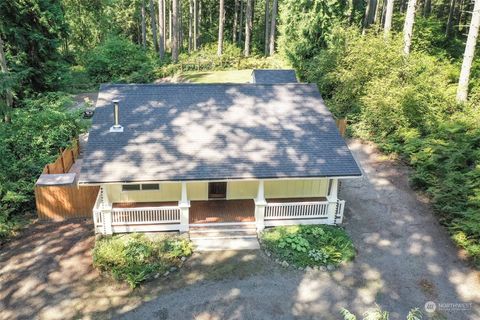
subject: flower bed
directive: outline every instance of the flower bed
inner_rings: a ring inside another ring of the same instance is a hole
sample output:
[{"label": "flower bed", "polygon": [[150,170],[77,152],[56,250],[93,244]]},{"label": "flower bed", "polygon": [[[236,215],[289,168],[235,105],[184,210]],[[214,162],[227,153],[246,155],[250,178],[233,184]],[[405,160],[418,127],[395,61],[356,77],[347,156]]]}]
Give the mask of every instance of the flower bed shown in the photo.
[{"label": "flower bed", "polygon": [[93,253],[93,265],[100,270],[111,275],[114,279],[127,282],[133,288],[137,286],[142,282],[153,277],[157,277],[162,274],[165,276],[181,267],[187,256],[192,255],[192,245],[190,241],[184,238],[177,236],[162,236],[148,237],[143,234],[129,234],[127,235],[117,235],[100,239],[96,241]]},{"label": "flower bed", "polygon": [[268,255],[272,255],[276,260],[281,262],[285,266],[291,265],[302,268],[321,266],[328,266],[330,270],[343,262],[352,260],[355,255],[355,249],[352,241],[348,234],[341,228],[333,226],[323,225],[298,225],[300,226],[277,227],[265,230],[260,237],[262,247],[266,250]]}]

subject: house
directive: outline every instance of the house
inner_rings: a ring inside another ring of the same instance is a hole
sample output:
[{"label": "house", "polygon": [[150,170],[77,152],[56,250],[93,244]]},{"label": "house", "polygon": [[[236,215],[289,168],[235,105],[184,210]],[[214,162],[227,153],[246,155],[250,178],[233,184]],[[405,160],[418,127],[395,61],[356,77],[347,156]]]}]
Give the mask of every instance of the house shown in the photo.
[{"label": "house", "polygon": [[336,224],[342,222],[344,202],[338,198],[338,180],[361,177],[361,171],[336,127],[334,119],[324,103],[315,85],[302,83],[262,84],[257,83],[237,84],[186,84],[106,84],[101,86],[78,182],[79,186],[99,186],[100,190],[93,210],[96,232],[110,234],[119,232],[176,230],[184,232],[193,226],[230,225],[251,225],[260,230],[268,226],[317,223]]}]

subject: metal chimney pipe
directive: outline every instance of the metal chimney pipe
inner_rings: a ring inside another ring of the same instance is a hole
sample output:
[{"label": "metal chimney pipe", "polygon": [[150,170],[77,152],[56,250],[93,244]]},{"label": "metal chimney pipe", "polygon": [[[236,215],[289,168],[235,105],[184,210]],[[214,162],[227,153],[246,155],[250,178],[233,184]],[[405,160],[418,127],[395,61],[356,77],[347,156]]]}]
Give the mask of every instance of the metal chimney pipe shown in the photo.
[{"label": "metal chimney pipe", "polygon": [[114,124],[111,128],[110,126],[110,132],[123,132],[123,127],[120,125],[119,120],[119,100],[113,100],[114,110]]},{"label": "metal chimney pipe", "polygon": [[119,126],[119,100],[113,100],[114,108],[114,126],[117,127]]}]

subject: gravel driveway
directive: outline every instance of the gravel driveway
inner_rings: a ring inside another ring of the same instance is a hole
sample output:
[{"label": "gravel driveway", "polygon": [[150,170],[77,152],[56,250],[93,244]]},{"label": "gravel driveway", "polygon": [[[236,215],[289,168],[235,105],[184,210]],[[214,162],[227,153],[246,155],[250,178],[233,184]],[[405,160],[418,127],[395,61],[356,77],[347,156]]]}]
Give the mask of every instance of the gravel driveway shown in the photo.
[{"label": "gravel driveway", "polygon": [[196,253],[179,272],[166,279],[159,278],[132,292],[126,285],[116,284],[102,277],[91,267],[92,225],[81,221],[56,224],[34,224],[21,236],[0,249],[0,319],[107,319],[111,318],[140,319],[340,319],[339,310],[344,307],[358,314],[378,305],[391,312],[391,319],[403,319],[411,308],[418,307],[423,311],[426,301],[432,301],[438,304],[434,319],[480,319],[480,274],[469,267],[429,209],[428,201],[410,190],[407,183],[408,168],[384,157],[371,146],[353,140],[349,144],[365,173],[364,178],[342,182],[340,196],[347,201],[345,225],[359,252],[354,262],[334,272],[302,272],[278,267],[259,251],[240,251]]}]

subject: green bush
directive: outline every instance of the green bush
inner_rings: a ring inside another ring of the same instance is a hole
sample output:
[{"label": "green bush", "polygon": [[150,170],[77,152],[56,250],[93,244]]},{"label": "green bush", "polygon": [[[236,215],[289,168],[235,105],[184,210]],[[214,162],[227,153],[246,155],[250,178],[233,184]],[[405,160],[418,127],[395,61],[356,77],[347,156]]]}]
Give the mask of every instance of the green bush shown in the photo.
[{"label": "green bush", "polygon": [[34,208],[34,183],[41,173],[45,165],[58,157],[60,148],[64,148],[69,146],[73,138],[86,129],[87,124],[80,116],[81,110],[71,112],[67,109],[72,103],[71,97],[63,93],[49,93],[23,100],[23,108],[15,108],[11,113],[11,123],[0,123],[0,170],[0,239],[9,235],[22,219],[21,215]]},{"label": "green bush", "polygon": [[127,39],[116,36],[107,38],[105,41],[90,52],[85,62],[85,66],[88,73],[96,83],[111,82],[151,82],[153,79],[153,66],[146,52],[141,48]]},{"label": "green bush", "polygon": [[479,88],[473,87],[471,91],[471,105],[459,105],[454,101],[459,67],[448,60],[434,57],[425,52],[413,51],[407,60],[402,56],[402,41],[397,35],[386,41],[382,35],[369,34],[362,36],[358,31],[335,29],[333,38],[328,43],[328,47],[303,64],[309,67],[299,75],[310,82],[317,82],[327,104],[337,116],[347,116],[352,124],[351,131],[354,135],[376,142],[384,152],[396,152],[414,167],[411,179],[413,186],[424,190],[431,196],[434,209],[452,234],[453,239],[462,247],[466,249],[475,262],[480,266],[480,112],[477,108]]},{"label": "green bush", "polygon": [[131,234],[127,235],[117,235],[110,237],[97,240],[93,252],[93,266],[112,275],[117,280],[125,281],[133,288],[157,273],[164,273],[174,266],[178,266],[181,262],[181,257],[192,255],[192,246],[191,242],[183,238],[170,236],[166,237],[159,236],[153,239],[149,238],[143,234]]},{"label": "green bush", "polygon": [[303,267],[321,265],[338,265],[342,262],[352,260],[355,255],[355,250],[352,241],[346,232],[342,228],[326,225],[298,225],[300,226],[278,227],[265,230],[261,235],[261,242],[263,246],[277,258],[288,262],[296,266]]}]

